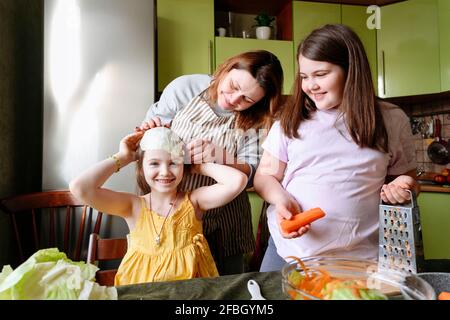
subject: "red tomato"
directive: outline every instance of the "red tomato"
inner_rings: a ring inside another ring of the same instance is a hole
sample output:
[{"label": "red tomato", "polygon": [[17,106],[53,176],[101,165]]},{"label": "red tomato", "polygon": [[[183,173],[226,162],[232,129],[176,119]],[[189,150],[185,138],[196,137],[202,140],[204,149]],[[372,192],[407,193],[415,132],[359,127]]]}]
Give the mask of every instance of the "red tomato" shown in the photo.
[{"label": "red tomato", "polygon": [[447,177],[447,183],[449,183],[450,185],[450,175],[448,176]]},{"label": "red tomato", "polygon": [[446,168],[442,170],[441,173],[442,175],[448,177],[450,174],[450,169]]},{"label": "red tomato", "polygon": [[447,180],[445,176],[441,175],[437,175],[434,177],[434,181],[440,184],[446,183]]}]

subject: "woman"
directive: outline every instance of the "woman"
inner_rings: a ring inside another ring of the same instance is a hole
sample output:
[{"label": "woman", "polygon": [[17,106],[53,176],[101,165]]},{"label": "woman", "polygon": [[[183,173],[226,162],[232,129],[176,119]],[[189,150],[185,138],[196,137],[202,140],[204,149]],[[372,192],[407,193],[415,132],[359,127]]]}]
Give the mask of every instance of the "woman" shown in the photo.
[{"label": "woman", "polygon": [[[187,145],[189,160],[194,163],[214,162],[229,165],[247,174],[249,182],[247,187],[251,187],[254,173],[259,162],[258,143],[259,129],[269,129],[274,115],[281,102],[282,95],[283,71],[278,58],[270,52],[261,50],[246,52],[228,59],[215,72],[212,77],[207,75],[192,75],[182,76],[172,81],[164,90],[159,101],[152,105],[146,115],[146,119],[138,130],[145,130],[158,126],[170,124],[171,128]],[[251,209],[247,194],[244,190],[239,196],[226,206],[209,211],[205,214],[203,223],[204,233],[209,243],[219,271],[221,275],[245,272],[244,254],[254,250],[255,244],[252,229]],[[182,189],[188,191],[214,183],[210,178],[198,175],[191,175],[184,180]]]}]

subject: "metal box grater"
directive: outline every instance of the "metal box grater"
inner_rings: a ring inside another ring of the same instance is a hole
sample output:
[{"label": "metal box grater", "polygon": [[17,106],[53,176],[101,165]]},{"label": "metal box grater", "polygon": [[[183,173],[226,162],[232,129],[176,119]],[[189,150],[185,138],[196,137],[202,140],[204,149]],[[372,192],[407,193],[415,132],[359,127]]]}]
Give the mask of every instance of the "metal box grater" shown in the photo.
[{"label": "metal box grater", "polygon": [[410,192],[411,198],[410,203],[402,205],[386,205],[381,201],[379,207],[379,267],[387,269],[393,269],[405,272],[415,273],[422,272],[424,263],[423,248],[419,210],[415,193]]}]

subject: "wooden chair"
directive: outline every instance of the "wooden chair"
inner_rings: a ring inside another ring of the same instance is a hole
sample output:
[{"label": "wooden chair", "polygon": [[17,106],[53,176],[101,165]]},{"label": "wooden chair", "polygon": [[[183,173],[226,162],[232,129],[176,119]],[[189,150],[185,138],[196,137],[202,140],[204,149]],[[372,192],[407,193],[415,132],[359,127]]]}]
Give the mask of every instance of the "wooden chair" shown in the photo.
[{"label": "wooden chair", "polygon": [[[83,241],[86,234],[90,234],[92,231],[86,232],[87,229],[92,229],[94,210],[76,198],[67,190],[57,190],[53,191],[48,191],[24,194],[10,197],[0,200],[0,209],[10,216],[14,237],[17,244],[18,254],[13,257],[18,261],[12,261],[11,265],[16,266],[20,264],[36,251],[40,249],[55,247],[66,253],[69,258],[75,261],[80,261],[83,249]],[[99,233],[101,224],[102,216],[102,212],[97,212],[93,232]]]},{"label": "wooden chair", "polygon": [[261,214],[259,220],[257,233],[256,240],[256,246],[250,261],[249,266],[249,272],[258,272],[260,268],[266,250],[268,246],[268,242],[270,235],[267,220],[267,210],[269,203],[264,200],[261,210]]},{"label": "wooden chair", "polygon": [[[89,240],[87,260],[88,263],[95,264],[100,261],[119,260],[123,258],[127,251],[128,246],[128,242],[126,238],[118,238],[104,239],[100,238],[97,233],[91,233]],[[98,270],[96,274],[96,282],[102,285],[110,286],[114,286],[114,278],[118,269],[110,269],[108,270]]]}]

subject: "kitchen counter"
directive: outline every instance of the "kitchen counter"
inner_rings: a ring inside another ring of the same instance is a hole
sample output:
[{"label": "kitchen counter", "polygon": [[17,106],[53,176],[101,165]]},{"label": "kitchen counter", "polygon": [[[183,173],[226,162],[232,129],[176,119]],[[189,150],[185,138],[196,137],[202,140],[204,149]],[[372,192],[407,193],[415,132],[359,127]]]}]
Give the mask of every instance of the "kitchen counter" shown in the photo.
[{"label": "kitchen counter", "polygon": [[433,180],[434,178],[438,173],[428,172],[426,172],[422,174],[417,178],[418,184],[419,182],[421,192],[435,192],[450,193],[450,184],[446,184],[442,185],[438,184]]},{"label": "kitchen counter", "polygon": [[425,184],[421,184],[420,187],[421,192],[435,192],[450,193],[450,186],[431,185]]}]

